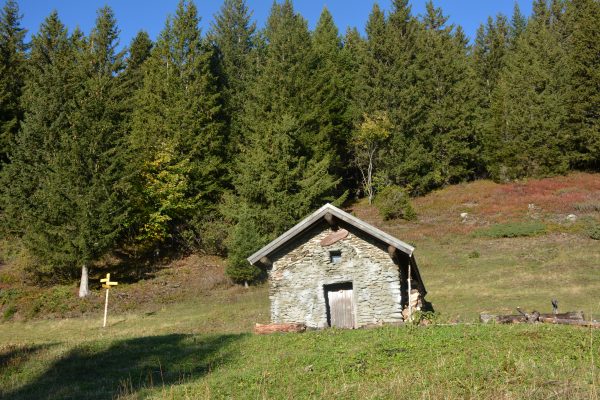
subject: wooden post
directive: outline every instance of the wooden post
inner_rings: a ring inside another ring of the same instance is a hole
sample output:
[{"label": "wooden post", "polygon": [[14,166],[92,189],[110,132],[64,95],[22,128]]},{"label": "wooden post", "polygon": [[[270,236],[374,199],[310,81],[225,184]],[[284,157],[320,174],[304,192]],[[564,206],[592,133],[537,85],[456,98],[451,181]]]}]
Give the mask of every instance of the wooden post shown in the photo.
[{"label": "wooden post", "polygon": [[268,268],[271,268],[272,266],[272,262],[267,256],[263,256],[259,261],[261,264]]},{"label": "wooden post", "polygon": [[334,216],[330,213],[329,212],[324,215],[324,218],[334,232],[338,230],[338,226]]},{"label": "wooden post", "polygon": [[118,283],[113,281],[110,281],[110,273],[107,273],[106,278],[101,279],[100,282],[103,283],[102,287],[106,289],[105,306],[104,313],[104,317],[103,328],[106,327],[107,319],[108,302],[109,294],[109,290],[111,286],[115,286],[119,284]]},{"label": "wooden post", "polygon": [[409,260],[408,269],[408,316],[408,320],[412,322],[412,311],[411,288],[411,264],[412,264]]},{"label": "wooden post", "polygon": [[104,314],[103,328],[106,327],[107,319],[108,300],[109,296],[109,288],[107,288],[106,291],[105,303]]},{"label": "wooden post", "polygon": [[395,262],[396,262],[395,255],[397,250],[395,246],[389,245],[388,248],[388,253],[391,259]]}]

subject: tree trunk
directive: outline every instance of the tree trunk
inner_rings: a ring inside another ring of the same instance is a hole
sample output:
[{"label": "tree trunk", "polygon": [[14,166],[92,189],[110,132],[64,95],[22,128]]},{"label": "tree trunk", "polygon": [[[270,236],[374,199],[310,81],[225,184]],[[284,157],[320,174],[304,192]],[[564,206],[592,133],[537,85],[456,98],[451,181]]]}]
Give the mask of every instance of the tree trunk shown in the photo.
[{"label": "tree trunk", "polygon": [[371,205],[373,200],[374,194],[372,177],[373,173],[373,169],[374,157],[375,149],[373,149],[373,151],[369,153],[369,162],[367,174],[367,184],[368,200],[368,204]]},{"label": "tree trunk", "polygon": [[79,292],[79,298],[83,298],[89,295],[88,274],[88,269],[87,265],[83,265],[82,267],[81,274],[81,278]]}]

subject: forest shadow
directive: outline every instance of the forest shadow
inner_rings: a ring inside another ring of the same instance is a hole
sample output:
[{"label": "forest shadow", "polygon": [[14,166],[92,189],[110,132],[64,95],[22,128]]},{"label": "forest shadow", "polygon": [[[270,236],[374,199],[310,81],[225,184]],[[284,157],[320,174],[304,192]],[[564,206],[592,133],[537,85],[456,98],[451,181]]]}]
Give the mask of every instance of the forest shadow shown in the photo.
[{"label": "forest shadow", "polygon": [[0,352],[0,375],[4,374],[11,368],[20,368],[20,366],[27,362],[37,354],[42,351],[57,345],[57,343],[48,343],[50,344],[36,345],[27,345],[23,346],[19,345],[11,346]]},{"label": "forest shadow", "polygon": [[148,388],[159,388],[200,378],[216,367],[228,363],[232,354],[229,345],[242,338],[245,334],[205,336],[182,334],[171,334],[162,336],[153,336],[117,341],[108,348],[104,348],[97,342],[84,343],[76,347],[67,354],[56,361],[41,375],[22,387],[8,392],[0,391],[0,399],[111,399],[121,395],[133,395],[140,390]]},{"label": "forest shadow", "polygon": [[181,257],[181,253],[171,248],[161,250],[163,252],[159,255],[153,251],[137,252],[131,252],[120,250],[114,251],[111,255],[110,260],[105,260],[102,265],[92,270],[93,277],[103,278],[108,271],[114,276],[118,276],[120,282],[130,284],[143,280],[152,279],[156,277],[157,273],[166,268],[175,260]]}]

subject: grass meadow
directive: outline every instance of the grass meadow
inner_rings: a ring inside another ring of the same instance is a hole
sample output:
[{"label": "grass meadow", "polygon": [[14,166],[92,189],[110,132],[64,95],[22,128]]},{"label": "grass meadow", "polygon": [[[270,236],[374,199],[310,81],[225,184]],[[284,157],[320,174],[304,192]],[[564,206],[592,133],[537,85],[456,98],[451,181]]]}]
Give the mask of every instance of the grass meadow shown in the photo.
[{"label": "grass meadow", "polygon": [[76,285],[42,288],[23,285],[8,256],[0,270],[0,307],[5,319],[0,324],[0,399],[201,399],[206,398],[267,399],[317,398],[380,399],[599,399],[600,384],[600,330],[543,324],[483,325],[477,323],[479,313],[514,313],[517,306],[529,311],[551,312],[550,299],[557,298],[561,311],[583,310],[587,318],[600,319],[600,243],[588,234],[590,226],[600,223],[600,175],[574,174],[569,176],[501,185],[486,181],[453,186],[413,201],[419,218],[416,222],[382,221],[374,208],[360,202],[350,209],[363,219],[414,245],[421,273],[436,312],[436,322],[428,326],[381,327],[376,329],[347,331],[332,329],[295,334],[253,335],[253,323],[269,321],[268,291],[265,284],[246,289],[226,284],[221,258],[193,256],[177,261],[135,282],[125,282],[111,292],[108,328],[102,329],[102,292],[95,289],[92,297],[82,302],[75,298]]}]

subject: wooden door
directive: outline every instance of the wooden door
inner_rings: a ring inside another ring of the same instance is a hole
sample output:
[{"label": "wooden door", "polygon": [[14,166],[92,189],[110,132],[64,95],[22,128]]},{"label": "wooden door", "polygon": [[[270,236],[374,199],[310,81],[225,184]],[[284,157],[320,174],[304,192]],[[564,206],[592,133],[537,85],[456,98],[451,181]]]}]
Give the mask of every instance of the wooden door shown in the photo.
[{"label": "wooden door", "polygon": [[328,306],[331,327],[346,328],[354,328],[354,315],[353,292],[351,284],[342,286],[332,287],[327,290]]}]

